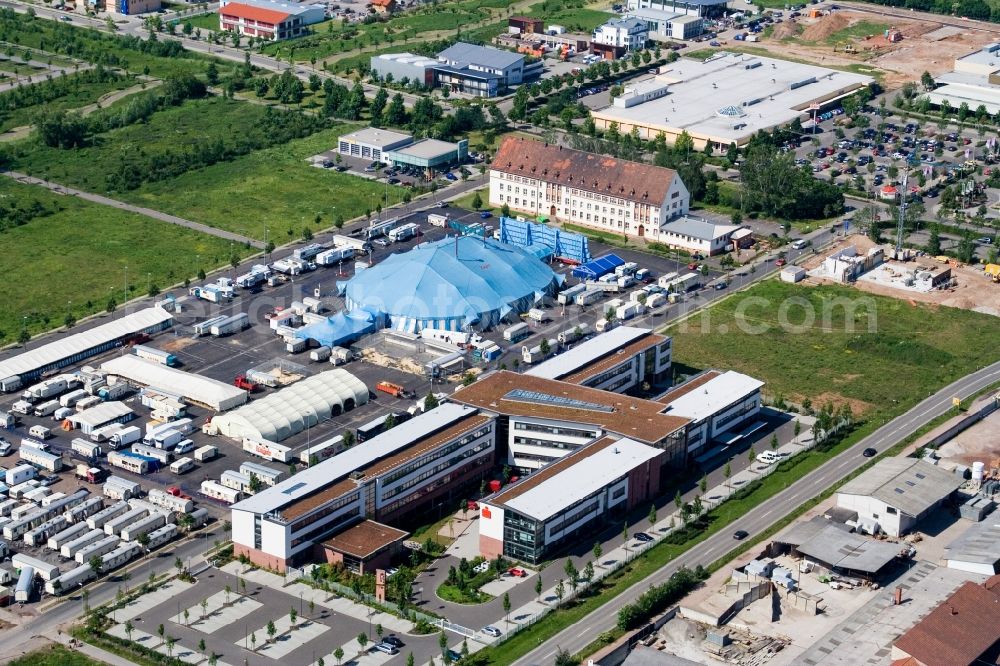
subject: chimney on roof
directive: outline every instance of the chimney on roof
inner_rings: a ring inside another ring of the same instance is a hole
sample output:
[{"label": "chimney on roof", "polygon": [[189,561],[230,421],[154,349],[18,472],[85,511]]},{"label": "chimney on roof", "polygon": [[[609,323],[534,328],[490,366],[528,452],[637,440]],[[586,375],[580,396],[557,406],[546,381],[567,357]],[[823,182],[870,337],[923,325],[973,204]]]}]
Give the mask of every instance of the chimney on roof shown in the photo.
[{"label": "chimney on roof", "polygon": [[902,596],[903,590],[902,586],[898,585],[895,589],[894,593],[893,602],[894,605],[901,605],[902,601]]},{"label": "chimney on roof", "polygon": [[949,604],[949,610],[951,615],[953,616],[958,615],[958,610],[951,604]]},{"label": "chimney on roof", "polygon": [[512,166],[512,162],[508,161],[507,164],[507,168],[511,168]]}]

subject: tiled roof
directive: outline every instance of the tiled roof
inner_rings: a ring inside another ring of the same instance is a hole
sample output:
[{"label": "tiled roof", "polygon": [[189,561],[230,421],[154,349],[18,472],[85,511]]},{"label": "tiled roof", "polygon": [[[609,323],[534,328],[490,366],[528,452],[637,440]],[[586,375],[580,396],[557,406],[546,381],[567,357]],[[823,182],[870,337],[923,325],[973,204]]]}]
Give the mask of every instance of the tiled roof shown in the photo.
[{"label": "tiled roof", "polygon": [[256,7],[249,5],[235,2],[231,2],[220,10],[220,15],[224,18],[242,18],[275,25],[279,24],[287,19],[290,15],[289,13]]},{"label": "tiled roof", "polygon": [[896,641],[894,647],[927,666],[970,666],[974,664],[995,664],[1000,640],[1000,590],[990,590],[982,585],[966,582],[950,597],[932,611],[921,621]]},{"label": "tiled roof", "polygon": [[323,546],[342,553],[362,559],[372,556],[384,548],[407,537],[408,533],[371,520],[365,520],[341,532],[335,536],[323,542]]},{"label": "tiled roof", "polygon": [[536,179],[599,194],[658,207],[662,205],[677,174],[670,169],[617,159],[608,156],[574,150],[518,137],[508,137],[502,143],[491,166],[493,170]]}]

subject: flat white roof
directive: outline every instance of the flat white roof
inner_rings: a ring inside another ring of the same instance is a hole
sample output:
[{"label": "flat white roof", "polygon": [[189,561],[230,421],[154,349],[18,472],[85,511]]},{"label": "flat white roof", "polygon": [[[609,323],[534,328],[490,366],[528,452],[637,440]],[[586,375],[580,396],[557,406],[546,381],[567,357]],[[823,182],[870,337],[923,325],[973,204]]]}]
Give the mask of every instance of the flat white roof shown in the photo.
[{"label": "flat white roof", "polygon": [[559,355],[553,357],[527,370],[522,374],[549,379],[557,379],[573,373],[607,354],[626,346],[639,339],[652,333],[652,330],[626,326],[622,326],[610,330],[594,337]]},{"label": "flat white roof", "polygon": [[266,515],[336,482],[356,470],[362,469],[461,419],[477,413],[478,409],[451,402],[447,402],[425,413],[418,415],[394,428],[300,472],[280,483],[234,505],[232,509]]},{"label": "flat white roof", "polygon": [[111,374],[142,385],[150,386],[173,395],[180,396],[197,403],[207,405],[218,411],[224,411],[247,402],[247,392],[232,385],[200,375],[169,367],[128,353],[101,364],[101,369]]},{"label": "flat white roof", "polygon": [[[625,438],[616,441],[602,450],[589,456],[581,455],[576,463],[503,504],[511,509],[540,521],[546,520],[560,513],[569,507],[605,487],[611,482],[662,453],[659,449]],[[524,482],[530,482],[530,475]]]},{"label": "flat white roof", "polygon": [[436,59],[406,52],[403,53],[383,54],[375,56],[375,59],[402,63],[417,66],[430,67],[440,65]]},{"label": "flat white roof", "polygon": [[395,146],[403,142],[411,142],[413,139],[412,135],[383,129],[368,127],[341,136],[340,140],[352,141],[377,147],[383,148],[386,146]]},{"label": "flat white roof", "polygon": [[128,407],[125,403],[118,401],[110,401],[85,410],[79,413],[70,416],[69,420],[76,425],[88,425],[94,427],[122,417],[132,413],[132,409]]},{"label": "flat white roof", "polygon": [[948,102],[952,109],[957,109],[964,101],[969,107],[973,113],[979,105],[983,105],[989,114],[994,114],[1000,111],[1000,86],[990,85],[985,77],[979,77],[959,72],[954,72],[938,78],[938,82],[945,82],[945,85],[925,94],[932,104],[939,105],[944,101]]},{"label": "flat white roof", "polygon": [[689,236],[699,240],[712,241],[723,237],[736,231],[740,227],[726,224],[718,224],[705,220],[686,216],[670,222],[662,227],[662,231],[679,235]]},{"label": "flat white roof", "polygon": [[[703,62],[686,58],[664,66],[655,78],[670,85],[666,96],[627,108],[609,106],[593,111],[596,118],[679,133],[684,129],[696,137],[728,141],[745,141],[758,131],[789,122],[805,114],[810,103],[838,97],[873,82],[872,77],[816,66],[751,55],[721,52]],[[739,115],[719,114],[728,107],[735,109]]]},{"label": "flat white roof", "polygon": [[702,385],[680,396],[668,404],[663,413],[675,416],[680,416],[699,421],[716,413],[731,404],[745,398],[764,387],[764,382],[744,374],[733,371],[726,371]]},{"label": "flat white roof", "polygon": [[6,378],[31,372],[126,336],[172,320],[172,315],[162,308],[152,307],[119,318],[115,320],[76,334],[59,339],[0,362],[0,379]]},{"label": "flat white roof", "polygon": [[394,150],[393,152],[403,155],[429,159],[457,151],[458,144],[435,139],[425,139]]},{"label": "flat white roof", "polygon": [[957,59],[957,61],[982,65],[996,65],[1000,70],[1000,44],[993,43],[985,46],[979,50]]}]

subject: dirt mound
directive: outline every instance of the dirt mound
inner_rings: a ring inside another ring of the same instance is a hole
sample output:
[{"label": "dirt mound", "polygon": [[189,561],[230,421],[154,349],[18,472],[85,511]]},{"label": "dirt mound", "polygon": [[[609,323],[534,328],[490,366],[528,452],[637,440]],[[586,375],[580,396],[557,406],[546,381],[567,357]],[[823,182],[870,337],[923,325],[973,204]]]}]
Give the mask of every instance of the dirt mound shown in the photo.
[{"label": "dirt mound", "polygon": [[851,23],[850,18],[838,12],[826,16],[806,28],[801,35],[801,39],[807,42],[820,41],[824,40],[833,34],[848,27]]},{"label": "dirt mound", "polygon": [[785,22],[775,25],[771,36],[775,39],[781,40],[796,37],[800,29],[799,25],[793,21],[790,20]]}]

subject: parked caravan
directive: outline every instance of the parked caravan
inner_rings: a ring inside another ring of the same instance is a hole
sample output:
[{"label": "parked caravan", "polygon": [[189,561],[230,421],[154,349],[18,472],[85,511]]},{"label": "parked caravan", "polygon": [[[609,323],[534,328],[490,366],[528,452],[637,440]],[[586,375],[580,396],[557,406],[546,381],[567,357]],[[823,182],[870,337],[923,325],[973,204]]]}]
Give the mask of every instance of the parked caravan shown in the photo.
[{"label": "parked caravan", "polygon": [[74,438],[71,443],[71,448],[74,454],[83,459],[92,462],[97,460],[102,454],[102,448],[100,444],[95,443],[79,438]]},{"label": "parked caravan", "polygon": [[[163,466],[167,465],[171,462],[173,457],[171,453],[161,448],[136,443],[132,445],[131,452],[140,456],[156,459]],[[157,437],[164,437],[164,439],[159,439],[156,441],[170,441],[176,437],[176,441],[172,441],[170,445],[176,444],[183,438],[182,434],[176,431],[167,431],[164,433],[158,433]]]},{"label": "parked caravan", "polygon": [[60,500],[66,497],[65,493],[57,492],[50,495],[48,495],[42,498],[40,503],[41,507],[45,508],[49,507]]},{"label": "parked caravan", "polygon": [[419,233],[419,225],[412,223],[408,223],[390,230],[387,234],[388,239],[393,242],[402,242],[414,237]]},{"label": "parked caravan", "polygon": [[597,289],[593,289],[589,288],[585,291],[580,293],[575,296],[575,301],[578,306],[586,306],[599,301],[603,298],[605,291]]},{"label": "parked caravan", "polygon": [[116,450],[140,441],[142,438],[142,432],[140,428],[136,426],[127,426],[112,434],[109,440]]},{"label": "parked caravan", "polygon": [[54,565],[21,553],[18,553],[11,558],[11,563],[15,569],[20,570],[29,567],[34,569],[36,575],[47,581],[56,578],[60,575],[60,569],[58,565]]},{"label": "parked caravan", "polygon": [[64,516],[58,515],[27,532],[24,536],[24,541],[26,545],[33,547],[37,547],[47,543],[50,536],[54,535],[65,528],[68,524]]},{"label": "parked caravan", "polygon": [[522,362],[529,364],[537,363],[545,358],[553,352],[558,349],[559,343],[557,339],[548,339],[548,353],[544,353],[540,344],[530,348],[527,346],[522,346]]},{"label": "parked caravan", "polygon": [[617,308],[616,313],[616,318],[620,321],[627,321],[642,315],[645,311],[645,307],[641,302],[632,301]]},{"label": "parked caravan", "polygon": [[55,596],[61,595],[73,591],[92,580],[96,579],[96,574],[91,566],[87,563],[79,566],[63,574],[54,580],[46,582],[45,587],[46,593]]},{"label": "parked caravan", "polygon": [[158,469],[160,465],[158,460],[129,452],[114,451],[108,454],[108,463],[113,466],[120,468],[135,474],[144,475],[148,473],[153,469]]},{"label": "parked caravan", "polygon": [[178,420],[161,423],[151,423],[147,425],[146,432],[143,443],[147,445],[152,445],[156,435],[161,432],[168,430],[175,430],[185,434],[191,433],[194,429],[194,424],[192,418],[183,418]]},{"label": "parked caravan", "polygon": [[228,488],[237,490],[250,495],[251,480],[249,476],[230,470],[225,470],[220,477],[220,483],[224,486]]},{"label": "parked caravan", "polygon": [[82,536],[90,531],[89,527],[83,522],[68,526],[47,538],[47,547],[58,552],[62,546]]},{"label": "parked caravan", "polygon": [[150,490],[147,497],[149,502],[154,505],[174,512],[188,514],[194,510],[194,502],[188,497],[182,497],[173,495],[155,488]]},{"label": "parked caravan", "polygon": [[141,494],[142,490],[139,483],[116,476],[113,476],[108,478],[103,487],[104,494],[111,499],[126,501],[137,497]]},{"label": "parked caravan", "polygon": [[148,534],[149,541],[147,548],[151,550],[170,541],[177,535],[178,529],[176,525],[169,523],[153,531]]},{"label": "parked caravan", "polygon": [[76,403],[75,408],[77,413],[80,413],[98,405],[103,401],[99,396],[90,396],[90,397],[82,399]]},{"label": "parked caravan", "polygon": [[192,527],[200,527],[208,522],[209,516],[207,509],[203,508],[199,508],[188,514],[187,520]]},{"label": "parked caravan", "polygon": [[119,535],[122,530],[150,514],[148,510],[144,508],[134,508],[121,515],[108,521],[104,526],[104,530],[107,535]]},{"label": "parked caravan", "polygon": [[11,405],[10,411],[18,414],[25,415],[31,414],[34,410],[34,406],[32,402],[25,400],[20,400]]},{"label": "parked caravan", "polygon": [[30,600],[34,590],[34,586],[35,572],[33,568],[29,566],[25,566],[20,569],[18,580],[16,584],[14,598],[15,602],[26,603]]},{"label": "parked caravan", "polygon": [[74,560],[80,564],[88,563],[93,556],[101,556],[115,549],[120,542],[119,537],[112,535],[106,535],[99,540],[80,549],[74,556]]},{"label": "parked caravan", "polygon": [[246,313],[238,313],[212,325],[210,328],[210,334],[214,337],[221,337],[242,331],[250,327],[251,323]]},{"label": "parked caravan", "polygon": [[126,501],[119,501],[114,504],[106,508],[87,518],[86,522],[89,528],[94,529],[103,529],[104,525],[110,520],[127,512],[130,508]]},{"label": "parked caravan", "polygon": [[371,249],[371,244],[366,240],[354,238],[346,235],[339,234],[332,237],[333,242],[335,247],[352,247],[356,252],[363,253],[368,253]]},{"label": "parked caravan", "polygon": [[64,544],[60,548],[60,555],[65,558],[72,559],[80,550],[105,538],[106,536],[102,529],[90,529],[88,532]]},{"label": "parked caravan", "polygon": [[287,463],[293,462],[294,458],[290,447],[271,442],[261,442],[246,438],[243,442],[243,449],[244,451],[268,460],[276,460],[280,462]]},{"label": "parked caravan", "polygon": [[8,492],[9,497],[16,499],[21,499],[24,495],[24,494],[33,490],[39,486],[39,481],[35,479],[30,480],[14,486],[9,487]]},{"label": "parked caravan", "polygon": [[196,461],[203,462],[214,459],[218,453],[217,447],[209,445],[201,447],[194,451],[194,458]]},{"label": "parked caravan", "polygon": [[204,321],[194,324],[193,329],[194,335],[198,337],[209,334],[211,327],[227,318],[226,316],[216,316]]},{"label": "parked caravan", "polygon": [[200,489],[202,494],[208,497],[230,504],[236,503],[242,498],[243,494],[238,490],[232,489],[212,480],[206,480],[202,482]]},{"label": "parked caravan", "polygon": [[340,247],[326,250],[317,255],[314,262],[319,265],[326,266],[336,265],[343,261],[353,258],[355,253],[355,249],[351,247]]},{"label": "parked caravan", "polygon": [[64,514],[70,523],[83,523],[90,516],[104,509],[103,497],[91,497],[78,505],[68,510]]},{"label": "parked caravan", "polygon": [[35,417],[45,417],[53,415],[61,406],[58,400],[48,400],[50,401],[42,402],[35,406],[33,412]]},{"label": "parked caravan", "polygon": [[532,332],[531,328],[526,323],[520,323],[509,327],[503,331],[503,336],[504,340],[510,343],[515,343],[530,336]]},{"label": "parked caravan", "polygon": [[179,474],[183,474],[193,470],[195,466],[194,462],[191,458],[185,457],[170,464],[169,468],[172,473]]},{"label": "parked caravan", "polygon": [[45,400],[59,395],[68,389],[66,374],[59,376],[43,381],[30,387],[23,392],[22,399],[30,401]]},{"label": "parked caravan", "polygon": [[96,396],[103,401],[117,401],[122,399],[129,395],[132,391],[132,387],[124,381],[120,381],[113,384],[106,385],[98,389]]},{"label": "parked caravan", "polygon": [[558,293],[557,298],[557,302],[564,305],[574,303],[577,295],[586,291],[586,285],[581,283],[568,288]]},{"label": "parked caravan", "polygon": [[5,482],[7,486],[11,487],[19,485],[37,477],[37,470],[32,466],[28,464],[20,464],[7,470],[5,474]]},{"label": "parked caravan", "polygon": [[124,424],[116,423],[112,423],[92,431],[89,436],[92,442],[103,443],[108,442],[113,434],[125,428]]},{"label": "parked caravan", "polygon": [[122,530],[120,535],[123,541],[129,542],[134,541],[143,535],[148,533],[166,524],[166,519],[164,515],[157,513],[136,522]]},{"label": "parked caravan", "polygon": [[586,324],[580,324],[562,332],[557,336],[559,343],[564,345],[571,344],[588,335],[592,334],[592,330],[590,326]]},{"label": "parked caravan", "polygon": [[13,499],[0,499],[0,517],[4,517],[9,516],[11,512],[14,508],[19,506],[18,501]]},{"label": "parked caravan", "polygon": [[72,407],[81,399],[85,398],[89,395],[85,389],[76,389],[61,396],[58,403],[63,407],[67,408]]},{"label": "parked caravan", "polygon": [[344,449],[343,440],[343,436],[339,435],[324,442],[308,448],[300,453],[300,461],[305,465],[310,466],[332,457]]},{"label": "parked caravan", "polygon": [[19,450],[19,456],[20,460],[45,470],[52,472],[58,472],[63,468],[62,456],[29,446],[24,446],[22,442],[22,446]]},{"label": "parked caravan", "polygon": [[281,470],[277,470],[260,464],[249,462],[245,462],[240,465],[239,473],[248,477],[252,474],[258,477],[266,486],[273,486],[282,481],[285,476],[285,472]]},{"label": "parked caravan", "polygon": [[321,346],[310,351],[310,359],[315,362],[325,362],[331,357],[331,348],[327,346]]}]

